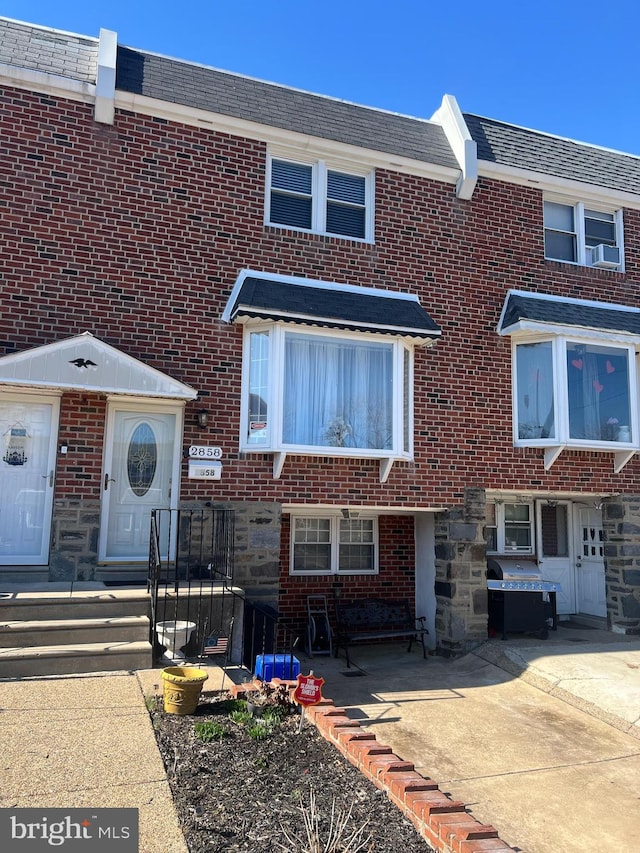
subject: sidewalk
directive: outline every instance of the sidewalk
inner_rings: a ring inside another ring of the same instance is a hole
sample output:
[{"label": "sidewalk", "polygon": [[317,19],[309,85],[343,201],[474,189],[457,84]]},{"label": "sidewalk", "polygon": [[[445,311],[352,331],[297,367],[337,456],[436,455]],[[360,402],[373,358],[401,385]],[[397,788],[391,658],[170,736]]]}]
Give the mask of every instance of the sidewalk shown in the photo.
[{"label": "sidewalk", "polygon": [[[299,656],[303,674],[311,670],[326,680],[322,692],[423,774],[432,777],[443,791],[464,802],[477,821],[495,826],[504,842],[525,853],[583,853],[588,850],[636,853],[640,832],[640,638],[627,638],[592,630],[560,629],[547,640],[490,640],[473,653],[452,662],[431,656],[425,661],[418,649],[407,655],[403,646],[354,646],[352,669],[347,669],[343,658]],[[130,673],[124,672],[0,682],[0,718],[3,746],[0,774],[0,807],[135,807],[140,809],[140,853],[187,853],[144,699],[161,690],[161,669]],[[220,689],[222,671],[210,666],[206,691]]]},{"label": "sidewalk", "polygon": [[[9,681],[0,682],[0,730],[2,738],[2,756],[0,760],[0,807],[29,807],[86,808],[131,807],[139,809],[140,829],[140,853],[188,853],[174,809],[172,798],[146,706],[144,693],[152,694],[161,681],[160,669],[135,673],[122,672]],[[218,688],[222,672],[213,666],[207,687]]]}]

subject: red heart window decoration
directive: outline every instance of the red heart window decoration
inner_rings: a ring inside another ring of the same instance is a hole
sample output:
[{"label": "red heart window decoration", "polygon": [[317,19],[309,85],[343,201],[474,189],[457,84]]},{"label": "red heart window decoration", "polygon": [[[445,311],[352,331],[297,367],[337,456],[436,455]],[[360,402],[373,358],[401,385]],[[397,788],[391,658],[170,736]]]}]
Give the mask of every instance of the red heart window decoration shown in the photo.
[{"label": "red heart window decoration", "polygon": [[597,379],[593,381],[593,386],[595,390],[598,395],[603,390],[604,386],[600,384],[598,380]]},{"label": "red heart window decoration", "polygon": [[606,372],[609,374],[615,372],[615,368],[609,359],[606,362]]},{"label": "red heart window decoration", "polygon": [[581,370],[583,366],[583,360],[581,359],[573,359],[571,363],[576,369]]}]

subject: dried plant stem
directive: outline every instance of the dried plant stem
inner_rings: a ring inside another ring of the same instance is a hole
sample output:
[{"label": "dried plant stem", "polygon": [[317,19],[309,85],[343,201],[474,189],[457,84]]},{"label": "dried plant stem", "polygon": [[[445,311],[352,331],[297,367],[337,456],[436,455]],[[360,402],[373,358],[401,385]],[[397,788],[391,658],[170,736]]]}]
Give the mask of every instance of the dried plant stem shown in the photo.
[{"label": "dried plant stem", "polygon": [[311,788],[309,796],[309,806],[305,805],[301,794],[300,798],[300,810],[302,814],[304,829],[304,836],[289,833],[286,828],[281,827],[288,846],[275,842],[280,849],[289,853],[296,851],[300,853],[360,853],[360,851],[373,849],[372,832],[365,837],[364,833],[369,821],[354,829],[349,829],[353,804],[346,810],[337,810],[335,797],[332,802],[329,826],[325,842],[321,839],[320,820],[316,802],[315,793]]}]

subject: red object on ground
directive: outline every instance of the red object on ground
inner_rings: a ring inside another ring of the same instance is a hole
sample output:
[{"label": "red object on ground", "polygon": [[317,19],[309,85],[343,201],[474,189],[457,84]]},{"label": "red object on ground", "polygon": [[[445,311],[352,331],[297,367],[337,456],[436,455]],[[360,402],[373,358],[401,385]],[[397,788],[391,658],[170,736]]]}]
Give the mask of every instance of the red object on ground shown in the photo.
[{"label": "red object on ground", "polygon": [[315,677],[312,672],[308,675],[299,674],[297,677],[297,685],[294,691],[293,696],[296,702],[304,706],[309,706],[317,704],[321,701],[322,697],[321,688],[324,683],[324,679]]}]

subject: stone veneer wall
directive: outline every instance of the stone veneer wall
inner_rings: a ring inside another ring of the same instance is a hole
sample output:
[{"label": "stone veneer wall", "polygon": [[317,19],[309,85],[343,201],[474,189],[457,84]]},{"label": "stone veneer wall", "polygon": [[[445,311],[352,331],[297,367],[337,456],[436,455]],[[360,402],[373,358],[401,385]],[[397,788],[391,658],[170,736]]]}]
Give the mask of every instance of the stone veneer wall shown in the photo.
[{"label": "stone veneer wall", "polygon": [[281,505],[277,503],[255,501],[257,502],[232,502],[215,505],[235,510],[234,585],[245,590],[247,600],[265,604],[277,609],[279,592],[280,548],[282,517]]},{"label": "stone veneer wall", "polygon": [[605,500],[603,504],[603,528],[605,536],[605,544],[604,548],[607,591],[607,617],[610,629],[615,633],[628,634],[640,634],[640,496],[619,495]]},{"label": "stone veneer wall", "polygon": [[444,655],[453,655],[465,652],[487,639],[486,545],[484,528],[486,520],[486,504],[484,488],[467,488],[463,506],[453,508],[436,516],[435,539],[435,564],[436,624],[437,650]]},{"label": "stone veneer wall", "polygon": [[[235,511],[234,583],[245,590],[248,599],[278,607],[281,517],[281,504],[269,502],[233,502],[214,505]],[[95,579],[100,525],[100,501],[58,498],[54,503],[49,570],[49,581],[86,581]],[[201,508],[204,504],[191,502],[182,505],[186,508]]]},{"label": "stone veneer wall", "polygon": [[95,579],[100,523],[100,501],[74,498],[66,499],[59,498],[54,500],[49,567],[49,578],[50,582],[61,581],[86,581]]}]

